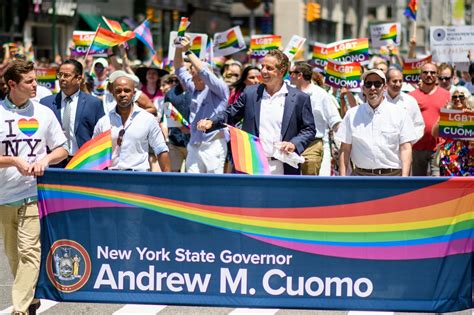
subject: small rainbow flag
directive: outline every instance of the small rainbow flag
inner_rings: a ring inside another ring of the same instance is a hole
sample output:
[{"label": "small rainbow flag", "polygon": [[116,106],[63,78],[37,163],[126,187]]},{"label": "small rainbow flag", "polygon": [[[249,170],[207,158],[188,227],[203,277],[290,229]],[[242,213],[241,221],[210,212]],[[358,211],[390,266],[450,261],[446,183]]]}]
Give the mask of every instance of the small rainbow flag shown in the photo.
[{"label": "small rainbow flag", "polygon": [[421,67],[426,63],[431,62],[432,58],[432,56],[431,55],[421,59],[416,59],[406,60],[403,65],[403,72],[402,70],[404,80],[405,82],[410,83],[418,84],[420,79],[419,76],[421,73]]},{"label": "small rainbow flag", "polygon": [[409,1],[406,8],[404,12],[405,16],[412,19],[414,21],[416,21],[417,11],[418,6],[417,5],[417,0],[409,0]]},{"label": "small rainbow flag", "polygon": [[325,82],[329,85],[334,87],[339,88],[345,87],[351,89],[360,87],[360,77],[362,72],[360,63],[356,62],[345,63],[329,60],[325,68],[326,81]]},{"label": "small rainbow flag", "polygon": [[227,39],[226,42],[219,43],[218,45],[219,49],[225,49],[230,47],[239,48],[239,43],[235,30],[232,29],[227,35]]},{"label": "small rainbow flag", "polygon": [[198,35],[193,38],[191,44],[190,49],[196,56],[200,56],[201,51],[202,47],[202,37]]},{"label": "small rainbow flag", "polygon": [[169,102],[170,117],[176,121],[180,123],[185,127],[189,129],[190,128],[190,124],[189,123],[175,107],[170,103]]},{"label": "small rainbow flag", "polygon": [[185,34],[186,29],[187,29],[190,24],[187,17],[181,17],[181,18],[178,30],[178,37],[183,37]]},{"label": "small rainbow flag", "polygon": [[248,174],[255,175],[266,175],[270,174],[270,170],[267,158],[264,152],[261,144],[259,138],[253,135],[232,126],[228,126],[230,134],[231,149],[235,167],[237,171]]},{"label": "small rainbow flag", "polygon": [[110,19],[107,18],[103,16],[102,17],[108,28],[114,32],[115,33],[120,34],[124,33],[124,30],[123,30],[121,25],[120,22]]},{"label": "small rainbow flag", "polygon": [[136,33],[128,31],[121,34],[117,34],[111,31],[107,30],[103,28],[99,25],[94,38],[91,44],[90,49],[92,51],[96,51],[102,49],[106,49],[110,47],[113,47],[134,38]]},{"label": "small rainbow flag", "polygon": [[112,165],[112,143],[111,130],[109,130],[88,141],[79,149],[71,160],[64,169],[98,170],[102,170]]},{"label": "small rainbow flag", "polygon": [[382,34],[380,38],[380,40],[392,40],[395,42],[397,42],[397,32],[398,34],[397,25],[395,24],[391,26],[388,33],[386,34]]},{"label": "small rainbow flag", "polygon": [[163,68],[163,62],[159,60],[158,56],[155,53],[152,57],[152,64],[157,67],[159,68]]}]

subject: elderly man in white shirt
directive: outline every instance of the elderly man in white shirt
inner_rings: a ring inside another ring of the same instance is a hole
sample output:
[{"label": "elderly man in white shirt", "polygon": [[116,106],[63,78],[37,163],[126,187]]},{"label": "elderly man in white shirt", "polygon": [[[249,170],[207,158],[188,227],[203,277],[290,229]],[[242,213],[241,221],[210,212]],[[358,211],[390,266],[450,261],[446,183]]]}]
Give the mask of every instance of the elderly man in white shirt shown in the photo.
[{"label": "elderly man in white shirt", "polygon": [[357,107],[350,108],[339,127],[336,137],[341,142],[340,157],[340,174],[344,176],[348,175],[349,157],[355,165],[351,175],[368,176],[409,176],[412,159],[412,144],[416,139],[416,133],[411,119],[406,110],[387,101],[384,96],[386,88],[386,81],[385,74],[380,70],[374,69],[366,72],[362,75],[363,85],[362,89],[367,101]]},{"label": "elderly man in white shirt", "polygon": [[403,75],[401,71],[395,68],[390,68],[387,73],[387,90],[385,96],[388,102],[395,104],[404,108],[408,113],[414,125],[416,138],[415,142],[419,140],[423,136],[424,132],[425,124],[418,104],[415,98],[408,94],[401,92],[403,83]]},{"label": "elderly man in white shirt", "polygon": [[130,75],[124,75],[115,79],[113,83],[113,94],[118,104],[97,122],[94,132],[94,137],[110,129],[112,135],[113,149],[111,170],[149,171],[150,167],[148,159],[148,148],[151,147],[157,156],[162,171],[170,171],[170,163],[168,153],[168,149],[160,127],[154,116],[134,104],[135,83],[133,79]]}]

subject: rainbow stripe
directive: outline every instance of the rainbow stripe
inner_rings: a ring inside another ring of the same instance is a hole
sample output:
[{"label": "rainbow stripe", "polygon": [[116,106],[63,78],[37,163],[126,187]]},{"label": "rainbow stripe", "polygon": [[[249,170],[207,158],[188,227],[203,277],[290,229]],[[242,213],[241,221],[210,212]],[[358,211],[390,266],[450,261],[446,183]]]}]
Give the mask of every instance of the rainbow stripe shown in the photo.
[{"label": "rainbow stripe", "polygon": [[272,35],[266,36],[256,35],[258,36],[252,36],[250,45],[250,49],[254,51],[267,51],[275,49],[279,49],[281,45],[281,36],[276,35]]},{"label": "rainbow stripe", "polygon": [[54,82],[56,79],[56,69],[54,68],[36,68],[36,77],[38,81]]},{"label": "rainbow stripe", "polygon": [[405,16],[406,16],[414,21],[416,21],[417,11],[418,6],[417,5],[417,0],[409,0],[409,2],[404,12]]},{"label": "rainbow stripe", "polygon": [[170,115],[171,118],[180,123],[185,127],[189,129],[190,128],[190,124],[189,123],[175,107],[170,103],[169,105]]},{"label": "rainbow stripe", "polygon": [[[437,258],[473,252],[473,218],[474,188],[473,181],[468,178],[450,178],[442,182],[379,199],[335,205],[281,208],[264,208],[232,207],[220,205],[206,205],[114,190],[77,186],[45,184],[38,184],[38,194],[41,217],[58,212],[87,208],[102,207],[123,207],[140,208],[242,234],[260,241],[281,247],[317,255],[357,259],[380,260],[407,260]],[[49,209],[46,214],[43,209]]]},{"label": "rainbow stripe", "polygon": [[195,55],[199,57],[201,52],[202,46],[202,36],[198,36],[200,35],[196,36],[192,39],[192,43],[191,44],[190,49]]},{"label": "rainbow stripe", "polygon": [[152,64],[157,67],[159,68],[163,68],[163,62],[161,61],[160,60],[156,54],[155,53],[152,57]]},{"label": "rainbow stripe", "polygon": [[270,174],[270,171],[267,158],[264,152],[261,144],[259,138],[251,134],[231,126],[228,126],[230,134],[230,138],[233,161],[234,161],[235,169],[240,172],[253,175]]},{"label": "rainbow stripe", "polygon": [[220,43],[219,44],[219,49],[225,49],[230,47],[239,48],[239,44],[237,36],[235,30],[232,29],[227,35],[227,39],[226,42]]},{"label": "rainbow stripe", "polygon": [[27,119],[25,118],[21,118],[18,122],[18,127],[20,131],[29,137],[30,137],[34,134],[35,134],[39,127],[39,125],[38,121],[34,118]]},{"label": "rainbow stripe", "polygon": [[[464,140],[474,140],[474,113],[470,112],[466,112],[459,110],[452,110],[443,108],[440,112],[439,131],[439,136],[445,138]],[[445,132],[445,128],[449,129],[449,133]],[[454,119],[454,116],[458,117],[458,121]]]},{"label": "rainbow stripe", "polygon": [[418,83],[419,79],[415,78],[415,76],[418,77],[421,72],[421,67],[426,63],[431,62],[432,58],[432,56],[431,55],[422,59],[418,59],[406,60],[403,65],[403,71],[402,71],[404,78],[405,82],[412,83]]},{"label": "rainbow stripe", "polygon": [[112,143],[111,130],[109,130],[88,141],[79,149],[71,160],[65,168],[68,169],[95,170],[102,170],[108,167],[112,164]]},{"label": "rainbow stripe", "polygon": [[325,70],[327,74],[344,80],[355,80],[360,82],[360,77],[362,72],[360,63],[355,62],[351,63],[344,63],[334,62],[330,60],[328,62]]},{"label": "rainbow stripe", "polygon": [[121,34],[117,34],[111,31],[107,30],[103,28],[99,25],[98,29],[90,47],[90,51],[96,51],[102,49],[106,49],[126,42],[131,39],[135,38],[135,33],[128,31]]},{"label": "rainbow stripe", "polygon": [[121,25],[120,22],[111,19],[105,18],[107,17],[102,16],[103,19],[109,29],[114,32],[118,34],[120,34],[124,33],[124,30],[123,30]]},{"label": "rainbow stripe", "polygon": [[185,34],[186,29],[187,29],[190,24],[187,17],[181,17],[180,23],[179,25],[178,32],[177,36],[179,37],[183,37]]},{"label": "rainbow stripe", "polygon": [[382,34],[380,38],[380,40],[393,40],[395,43],[397,40],[397,32],[398,34],[397,25],[395,24],[391,26],[388,33],[386,34]]},{"label": "rainbow stripe", "polygon": [[327,45],[319,43],[315,43],[313,47],[312,59],[317,61],[316,64],[317,67],[322,68],[326,65],[328,59],[332,59],[336,61],[351,62],[357,61],[358,62],[366,62],[369,58],[369,43],[368,38],[361,38],[357,39],[353,39],[345,40],[333,43]]}]

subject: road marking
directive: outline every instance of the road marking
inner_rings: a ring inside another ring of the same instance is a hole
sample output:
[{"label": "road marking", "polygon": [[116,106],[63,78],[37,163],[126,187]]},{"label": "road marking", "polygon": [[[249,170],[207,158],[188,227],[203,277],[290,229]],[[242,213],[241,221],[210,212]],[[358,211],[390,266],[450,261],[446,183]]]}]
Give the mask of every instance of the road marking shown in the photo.
[{"label": "road marking", "polygon": [[279,310],[280,309],[265,309],[247,308],[237,308],[228,314],[231,315],[272,315],[276,314]]},{"label": "road marking", "polygon": [[[37,312],[39,314],[44,312],[57,304],[58,304],[58,302],[44,299],[41,299],[41,305]],[[11,314],[11,313],[13,310],[13,306],[11,306],[3,310],[0,310],[0,314]]]},{"label": "road marking", "polygon": [[113,315],[118,315],[118,314],[122,315],[126,314],[131,315],[152,314],[156,314],[163,310],[163,309],[167,307],[166,305],[136,305],[128,304],[126,305],[120,309],[114,312]]}]

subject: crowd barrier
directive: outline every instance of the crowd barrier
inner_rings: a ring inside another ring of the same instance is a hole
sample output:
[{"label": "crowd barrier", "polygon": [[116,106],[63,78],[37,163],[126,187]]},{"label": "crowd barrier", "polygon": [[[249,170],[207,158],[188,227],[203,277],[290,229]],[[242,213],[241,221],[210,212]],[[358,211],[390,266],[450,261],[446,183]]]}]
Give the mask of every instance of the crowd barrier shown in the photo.
[{"label": "crowd barrier", "polygon": [[472,308],[472,269],[474,190],[474,180],[469,178],[393,178],[331,177],[163,174],[129,172],[48,170],[44,176],[38,178],[38,186],[42,237],[42,262],[36,295],[40,298],[71,302],[135,303],[178,305],[356,310],[448,312]]}]

